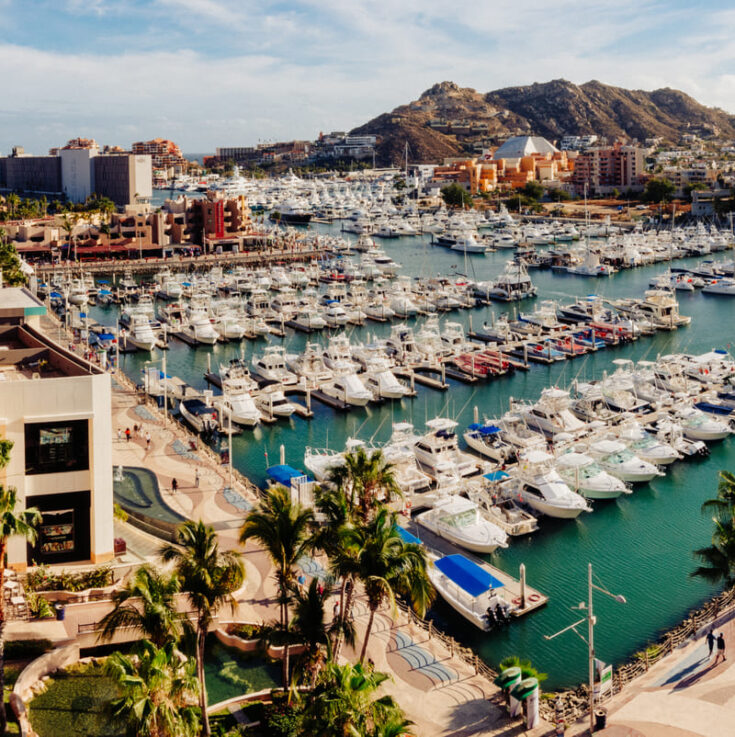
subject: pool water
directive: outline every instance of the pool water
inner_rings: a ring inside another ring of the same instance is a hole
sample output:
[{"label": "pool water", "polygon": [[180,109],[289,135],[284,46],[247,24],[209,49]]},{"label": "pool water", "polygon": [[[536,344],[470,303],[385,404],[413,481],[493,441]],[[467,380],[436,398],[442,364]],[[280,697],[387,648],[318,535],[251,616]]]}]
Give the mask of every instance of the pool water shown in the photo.
[{"label": "pool water", "polygon": [[205,673],[208,702],[211,705],[248,693],[279,687],[281,683],[281,666],[279,662],[271,662],[259,653],[244,653],[236,649],[228,647],[213,639],[209,639],[205,653]]}]

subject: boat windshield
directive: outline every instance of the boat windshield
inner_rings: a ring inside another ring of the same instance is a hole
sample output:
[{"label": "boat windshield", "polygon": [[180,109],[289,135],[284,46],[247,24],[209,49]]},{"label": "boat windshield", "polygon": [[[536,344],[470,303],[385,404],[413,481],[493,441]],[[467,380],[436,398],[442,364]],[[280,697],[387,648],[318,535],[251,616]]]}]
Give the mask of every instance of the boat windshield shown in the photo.
[{"label": "boat windshield", "polygon": [[474,524],[476,520],[476,510],[472,509],[468,509],[454,514],[449,513],[445,515],[440,515],[440,521],[445,524],[455,527],[460,528]]}]

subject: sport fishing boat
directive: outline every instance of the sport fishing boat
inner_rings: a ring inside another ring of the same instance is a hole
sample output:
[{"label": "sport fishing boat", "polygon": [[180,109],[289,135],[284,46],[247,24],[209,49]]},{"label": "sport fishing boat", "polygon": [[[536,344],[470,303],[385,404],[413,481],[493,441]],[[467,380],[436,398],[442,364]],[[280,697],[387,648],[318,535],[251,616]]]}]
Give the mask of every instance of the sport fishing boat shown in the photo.
[{"label": "sport fishing boat", "polygon": [[256,373],[264,379],[280,383],[284,385],[292,385],[298,382],[297,376],[286,368],[285,355],[285,349],[281,346],[266,346],[265,352],[261,357],[253,356],[252,364]]},{"label": "sport fishing boat", "polygon": [[416,517],[416,522],[437,535],[465,549],[479,553],[492,553],[499,547],[507,547],[507,534],[495,525],[482,517],[476,504],[469,499],[458,495],[448,495],[439,501],[434,508],[422,513]]},{"label": "sport fishing boat", "polygon": [[367,389],[356,373],[346,373],[338,376],[321,386],[321,391],[328,396],[340,400],[346,404],[359,407],[364,406],[373,399],[373,395],[371,391]]},{"label": "sport fishing boat", "polygon": [[425,469],[432,477],[436,478],[448,468],[454,470],[460,476],[468,476],[478,472],[478,460],[459,450],[457,437],[454,431],[458,423],[447,418],[436,418],[426,423],[428,432],[417,441],[414,447],[414,453],[421,467]]},{"label": "sport fishing boat", "polygon": [[219,423],[217,410],[213,407],[208,405],[200,398],[181,399],[179,406],[179,411],[181,415],[189,424],[194,429],[199,433],[205,435],[213,433],[217,428]]}]

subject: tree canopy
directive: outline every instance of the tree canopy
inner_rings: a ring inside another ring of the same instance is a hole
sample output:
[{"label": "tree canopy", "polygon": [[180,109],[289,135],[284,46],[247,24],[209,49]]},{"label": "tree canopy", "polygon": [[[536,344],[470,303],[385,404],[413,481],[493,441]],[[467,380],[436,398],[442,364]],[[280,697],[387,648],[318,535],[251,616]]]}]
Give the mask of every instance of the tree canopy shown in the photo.
[{"label": "tree canopy", "polygon": [[667,202],[671,200],[676,189],[675,185],[666,178],[652,178],[647,182],[644,194],[644,199],[649,202]]},{"label": "tree canopy", "polygon": [[456,183],[453,183],[441,189],[442,197],[447,205],[461,207],[466,206],[471,208],[473,205],[472,196],[462,186]]}]

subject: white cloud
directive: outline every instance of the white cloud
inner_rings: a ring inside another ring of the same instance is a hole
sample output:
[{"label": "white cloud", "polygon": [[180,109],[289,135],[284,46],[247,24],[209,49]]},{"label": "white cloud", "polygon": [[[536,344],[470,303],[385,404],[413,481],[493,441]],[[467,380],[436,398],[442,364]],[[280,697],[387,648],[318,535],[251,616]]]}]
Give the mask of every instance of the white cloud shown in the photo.
[{"label": "white cloud", "polygon": [[[735,72],[734,11],[706,13],[662,5],[663,0],[589,0],[558,0],[550,6],[533,0],[452,5],[439,0],[301,0],[286,7],[268,0],[158,0],[141,11],[139,32],[126,45],[124,35],[100,53],[65,53],[0,43],[0,67],[13,82],[14,96],[6,97],[0,119],[0,149],[6,150],[16,142],[39,151],[75,135],[92,135],[102,142],[129,144],[131,140],[161,135],[178,140],[186,151],[211,150],[218,145],[244,145],[268,138],[313,137],[319,130],[348,129],[414,98],[434,83],[448,78],[481,91],[562,77],[578,83],[594,78],[610,84],[648,89],[664,86],[679,87],[704,103],[735,110]],[[134,5],[111,0],[93,0],[86,8],[134,12]]]}]

